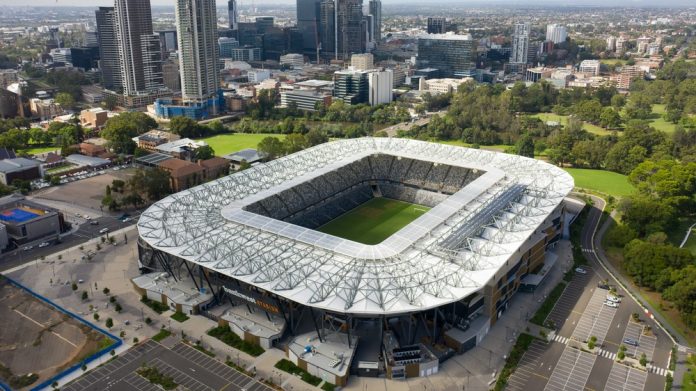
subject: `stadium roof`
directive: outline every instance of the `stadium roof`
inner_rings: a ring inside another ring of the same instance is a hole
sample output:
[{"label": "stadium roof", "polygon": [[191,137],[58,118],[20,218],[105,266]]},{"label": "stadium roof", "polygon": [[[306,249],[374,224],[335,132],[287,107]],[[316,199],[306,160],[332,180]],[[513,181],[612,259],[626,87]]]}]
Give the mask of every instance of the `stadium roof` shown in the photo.
[{"label": "stadium roof", "polygon": [[[459,300],[480,289],[518,250],[572,189],[574,180],[565,171],[544,162],[519,156],[404,139],[386,138],[363,138],[326,143],[170,196],[156,203],[141,216],[138,225],[141,237],[153,247],[302,304],[334,311],[358,314],[394,314],[428,309]],[[245,211],[243,207],[257,200],[311,179],[361,158],[378,153],[483,170],[483,175],[378,245],[369,246]]]}]

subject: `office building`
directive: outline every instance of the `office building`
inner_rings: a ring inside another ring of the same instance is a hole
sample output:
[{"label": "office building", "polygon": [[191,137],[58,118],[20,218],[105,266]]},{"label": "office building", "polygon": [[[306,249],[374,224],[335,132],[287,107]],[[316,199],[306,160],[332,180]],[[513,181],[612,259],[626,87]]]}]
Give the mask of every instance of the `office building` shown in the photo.
[{"label": "office building", "polygon": [[369,70],[374,68],[374,56],[370,53],[365,53],[363,54],[353,54],[351,57],[351,66],[356,70]]},{"label": "office building", "polygon": [[589,74],[593,76],[598,76],[600,72],[600,61],[598,60],[584,60],[580,63],[579,68],[579,72],[582,73]]},{"label": "office building", "polygon": [[474,41],[470,35],[457,35],[449,33],[450,34],[429,34],[418,37],[418,54],[417,63],[419,68],[425,68],[436,69],[437,71],[432,73],[440,77],[463,77],[472,76],[475,72],[476,41]]},{"label": "office building", "polygon": [[95,13],[99,46],[99,65],[101,72],[101,78],[102,86],[108,90],[116,91],[121,89],[121,80],[119,56],[116,34],[114,7],[100,7]]},{"label": "office building", "polygon": [[336,39],[336,22],[335,13],[336,5],[334,0],[323,0],[320,4],[320,45],[321,51],[326,57],[335,58],[336,56],[336,50],[337,44]]},{"label": "office building", "polygon": [[[152,62],[153,58],[157,56],[161,57],[161,49],[159,43],[159,36],[153,34],[150,0],[115,0],[115,8],[114,12],[118,52],[120,63],[121,82],[124,95],[141,95],[161,90],[163,86],[161,75],[161,63],[159,70],[155,69],[158,65]],[[149,68],[145,69],[146,61]]]},{"label": "office building", "polygon": [[319,46],[320,39],[319,37],[320,11],[322,0],[297,0],[296,4],[297,20],[297,27],[302,37],[302,44],[303,52],[313,56]]},{"label": "office building", "polygon": [[381,104],[389,104],[393,99],[392,89],[393,85],[393,73],[389,71],[373,71],[368,73],[368,103],[373,106]]},{"label": "office building", "polygon": [[302,54],[292,53],[288,53],[288,54],[280,56],[280,64],[283,65],[289,66],[295,69],[304,67],[304,57]]},{"label": "office building", "polygon": [[71,48],[70,51],[71,57],[71,61],[72,65],[76,68],[80,68],[86,71],[98,68],[99,58],[99,47],[78,47],[76,48]]},{"label": "office building", "polygon": [[159,117],[170,118],[174,116],[183,115],[197,120],[211,117],[219,114],[224,109],[224,101],[219,85],[219,52],[217,30],[215,0],[177,0],[175,7],[175,14],[177,30],[179,51],[179,65],[181,77],[181,87],[182,95],[181,99],[163,99],[156,101],[155,110]]},{"label": "office building", "polygon": [[260,70],[251,70],[247,72],[247,77],[249,82],[252,83],[259,83],[263,82],[263,81],[271,78],[271,72],[268,70],[262,70],[258,69]]},{"label": "office building", "polygon": [[171,91],[175,92],[179,92],[181,89],[181,78],[179,68],[178,58],[175,56],[173,56],[163,61],[162,67],[163,80],[165,87]]},{"label": "office building", "polygon": [[222,37],[218,39],[219,53],[220,58],[232,58],[233,54],[233,49],[239,48],[239,42],[234,38]]},{"label": "office building", "polygon": [[262,17],[257,17],[256,16],[255,21],[257,28],[257,30],[259,34],[264,34],[269,30],[274,27],[274,17],[270,16],[260,16]]},{"label": "office building", "polygon": [[346,70],[346,71],[337,71],[334,76],[334,98],[342,100],[346,103],[351,104],[367,103],[369,99],[369,89],[368,72],[362,71],[356,71]]},{"label": "office building", "polygon": [[446,18],[442,17],[428,17],[427,22],[427,34],[443,34],[447,31],[446,26],[447,28],[447,23]]},{"label": "office building", "polygon": [[280,94],[281,98],[281,107],[289,107],[293,105],[300,110],[311,112],[316,111],[318,104],[325,107],[329,107],[332,101],[332,97],[329,93],[318,91],[297,89],[295,90],[282,91]]},{"label": "office building", "polygon": [[95,31],[86,31],[85,34],[84,46],[87,47],[97,47],[98,49],[99,44],[98,37],[98,33]]},{"label": "office building", "polygon": [[531,28],[529,23],[517,23],[515,26],[514,33],[512,39],[512,51],[509,62],[512,64],[526,64],[528,61],[529,43]]},{"label": "office building", "polygon": [[62,63],[66,65],[72,65],[72,61],[71,50],[70,48],[54,48],[56,49],[51,49],[50,53],[49,53],[54,63]]},{"label": "office building", "polygon": [[381,41],[382,27],[382,7],[381,0],[370,0],[368,9],[369,13],[372,16],[371,21],[372,19],[371,31],[370,29],[372,41],[377,42]]},{"label": "office building", "polygon": [[228,25],[231,31],[232,30],[235,35],[238,30],[238,8],[236,0],[228,0]]},{"label": "office building", "polygon": [[443,78],[441,79],[435,79],[423,80],[423,84],[426,91],[427,91],[434,95],[437,94],[443,94],[455,92],[459,87],[461,85],[474,79],[470,78],[455,79],[451,78]]},{"label": "office building", "polygon": [[546,32],[546,40],[551,41],[555,44],[562,43],[566,41],[567,37],[567,31],[566,27],[556,24],[548,24]]}]

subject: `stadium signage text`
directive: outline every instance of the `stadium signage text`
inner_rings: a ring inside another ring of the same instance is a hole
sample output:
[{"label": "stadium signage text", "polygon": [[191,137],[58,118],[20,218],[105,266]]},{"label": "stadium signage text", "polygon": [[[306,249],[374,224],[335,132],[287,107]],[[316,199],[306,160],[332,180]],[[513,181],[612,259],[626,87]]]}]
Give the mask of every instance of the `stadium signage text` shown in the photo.
[{"label": "stadium signage text", "polygon": [[259,307],[267,311],[275,313],[279,313],[279,310],[277,306],[265,302],[259,299],[249,295],[227,287],[223,286],[223,290],[228,294],[246,301]]}]

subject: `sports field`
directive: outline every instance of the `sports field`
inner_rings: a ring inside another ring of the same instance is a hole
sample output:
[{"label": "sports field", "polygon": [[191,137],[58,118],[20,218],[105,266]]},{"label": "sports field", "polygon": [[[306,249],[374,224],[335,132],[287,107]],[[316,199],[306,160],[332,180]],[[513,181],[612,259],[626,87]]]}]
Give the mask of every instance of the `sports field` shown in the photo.
[{"label": "sports field", "polygon": [[428,211],[430,208],[423,206],[386,198],[374,198],[318,228],[318,231],[369,245],[378,244]]},{"label": "sports field", "polygon": [[574,179],[576,188],[587,189],[611,195],[615,197],[621,197],[629,195],[634,192],[635,189],[629,181],[627,176],[614,172],[602,170],[569,168],[564,168]]},{"label": "sports field", "polygon": [[225,134],[201,139],[213,148],[216,156],[222,156],[245,149],[250,148],[256,149],[261,140],[262,140],[266,137],[276,137],[282,140],[286,137],[282,134],[257,134],[236,133],[232,134]]}]

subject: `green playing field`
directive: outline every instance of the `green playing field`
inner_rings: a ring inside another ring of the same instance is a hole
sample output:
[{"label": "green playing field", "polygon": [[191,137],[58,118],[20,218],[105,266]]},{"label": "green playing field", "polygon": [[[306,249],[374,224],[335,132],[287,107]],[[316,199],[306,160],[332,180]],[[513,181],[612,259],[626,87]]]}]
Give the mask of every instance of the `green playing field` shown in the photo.
[{"label": "green playing field", "polygon": [[318,228],[318,231],[369,245],[378,244],[431,209],[424,206],[386,198],[374,198]]}]

